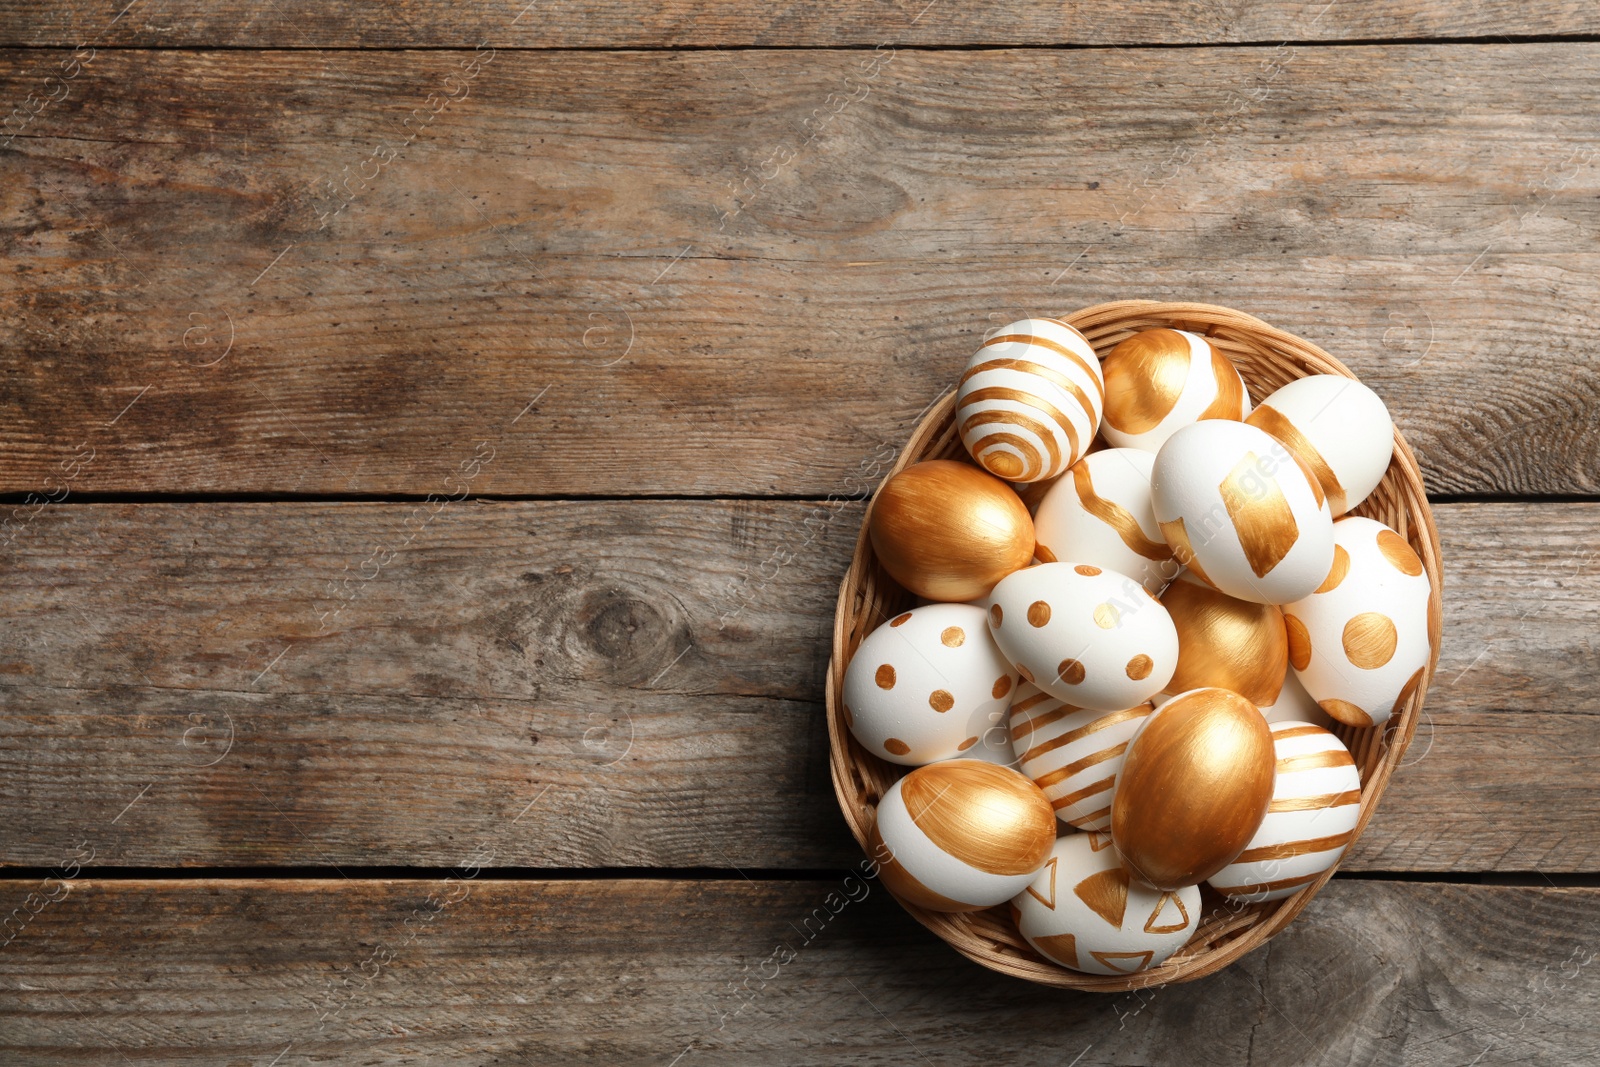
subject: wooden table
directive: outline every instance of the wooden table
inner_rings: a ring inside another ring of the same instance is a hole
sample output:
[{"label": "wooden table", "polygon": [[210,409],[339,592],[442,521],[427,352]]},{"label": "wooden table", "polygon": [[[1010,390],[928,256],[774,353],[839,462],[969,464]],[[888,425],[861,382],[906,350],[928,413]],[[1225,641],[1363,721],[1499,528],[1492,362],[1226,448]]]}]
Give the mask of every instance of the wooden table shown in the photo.
[{"label": "wooden table", "polygon": [[[13,1064],[581,1063],[1568,1064],[1600,1061],[1600,672],[1600,327],[1600,12],[1578,0],[1088,3],[550,3],[7,2],[0,6],[0,397],[0,635],[1,1058]],[[1445,644],[1426,720],[1377,817],[1335,881],[1270,948],[1203,982],[1120,998],[1061,994],[1002,978],[965,962],[862,881],[828,781],[821,701],[833,601],[871,487],[986,329],[1014,318],[1137,296],[1207,300],[1247,310],[1325,346],[1382,393],[1425,465],[1446,557]]]}]

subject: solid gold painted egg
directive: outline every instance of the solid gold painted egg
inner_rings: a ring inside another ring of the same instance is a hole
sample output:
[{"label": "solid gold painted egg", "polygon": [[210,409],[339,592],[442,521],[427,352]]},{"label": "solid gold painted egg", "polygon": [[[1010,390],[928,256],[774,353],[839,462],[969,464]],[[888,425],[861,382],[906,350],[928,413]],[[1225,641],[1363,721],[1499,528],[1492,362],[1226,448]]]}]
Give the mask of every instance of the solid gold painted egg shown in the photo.
[{"label": "solid gold painted egg", "polygon": [[1158,889],[1173,890],[1202,882],[1233,862],[1260,827],[1273,794],[1276,759],[1271,731],[1259,710],[1242,696],[1224,689],[1206,688],[1183,693],[1162,704],[1147,720],[1128,748],[1112,800],[1111,833],[1125,866],[1135,877]]},{"label": "solid gold painted egg", "polygon": [[887,480],[875,499],[868,522],[872,545],[880,563],[899,584],[914,594],[936,601],[963,602],[985,596],[1001,578],[1031,563],[1035,544],[1032,519],[1019,497],[1006,483],[964,462],[934,460],[913,464]]},{"label": "solid gold painted egg", "polygon": [[1048,800],[1035,784],[1015,770],[975,759],[954,759],[916,768],[889,788],[878,805],[876,819],[868,841],[869,854],[885,886],[904,902],[933,911],[962,912],[996,906],[1021,893],[1048,859],[1058,826]]},{"label": "solid gold painted egg", "polygon": [[1228,596],[1186,573],[1174,580],[1159,598],[1171,616],[1178,633],[1179,645],[1177,667],[1167,688],[1174,693],[1206,687],[1224,688],[1240,694],[1260,708],[1272,706],[1278,699],[1288,665],[1288,638],[1282,610],[1276,606],[1253,603]]}]

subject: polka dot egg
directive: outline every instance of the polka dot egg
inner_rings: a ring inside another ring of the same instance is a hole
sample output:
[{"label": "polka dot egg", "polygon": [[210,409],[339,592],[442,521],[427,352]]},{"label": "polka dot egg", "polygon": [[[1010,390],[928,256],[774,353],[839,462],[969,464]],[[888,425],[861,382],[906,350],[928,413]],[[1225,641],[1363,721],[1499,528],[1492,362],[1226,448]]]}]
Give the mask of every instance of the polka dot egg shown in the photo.
[{"label": "polka dot egg", "polygon": [[1011,574],[997,584],[990,597],[988,625],[1005,657],[1022,677],[1059,699],[1080,708],[1115,711],[1141,704],[1165,687],[1177,665],[1178,645],[1177,631],[1167,610],[1133,578],[1090,564],[1059,562],[1039,565]]},{"label": "polka dot egg", "polygon": [[1055,841],[1049,860],[1029,885],[1011,904],[1019,932],[1039,953],[1067,967],[1087,973],[1109,975],[1138,973],[1166,960],[1192,937],[1200,919],[1201,899],[1198,885],[1168,891],[1153,889],[1132,878],[1120,862],[1109,833],[1071,833]]},{"label": "polka dot egg", "polygon": [[1114,784],[1129,743],[1154,707],[1149,703],[1111,712],[1075,708],[1026,682],[1019,684],[1010,711],[1010,733],[1018,768],[1043,790],[1060,820],[1083,830],[1109,830]]},{"label": "polka dot egg", "polygon": [[843,718],[856,739],[873,754],[894,763],[915,766],[956,756],[976,747],[984,734],[1002,722],[1019,676],[992,639],[983,608],[965,604],[931,604],[897,615],[865,637],[847,667],[843,689]]},{"label": "polka dot egg", "polygon": [[1306,597],[1284,607],[1291,667],[1309,694],[1332,718],[1355,727],[1381,724],[1406,703],[1422,683],[1437,635],[1432,631],[1434,611],[1430,581],[1417,554],[1396,531],[1370,518],[1347,517],[1334,524],[1335,557],[1323,583]]},{"label": "polka dot egg", "polygon": [[1033,482],[1055,477],[1083,456],[1099,428],[1105,393],[1099,360],[1089,342],[1074,328],[1055,319],[1025,319],[1013,323],[988,338],[969,362],[958,384],[955,420],[963,443],[978,464],[996,476],[1011,482]]}]

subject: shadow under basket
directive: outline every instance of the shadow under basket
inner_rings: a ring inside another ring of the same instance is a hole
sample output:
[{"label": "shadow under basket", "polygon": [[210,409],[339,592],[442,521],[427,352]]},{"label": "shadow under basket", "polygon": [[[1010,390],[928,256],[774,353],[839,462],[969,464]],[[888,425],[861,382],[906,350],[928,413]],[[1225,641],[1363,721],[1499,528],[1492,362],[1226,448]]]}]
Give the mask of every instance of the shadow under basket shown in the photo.
[{"label": "shadow under basket", "polygon": [[[1276,935],[1305,907],[1333,873],[1329,872],[1294,895],[1278,901],[1237,905],[1203,886],[1203,917],[1193,938],[1163,964],[1130,975],[1101,976],[1072,971],[1041,956],[1020,936],[1006,906],[952,915],[928,911],[900,901],[909,913],[965,956],[993,970],[1046,985],[1085,990],[1117,992],[1197,979],[1222,969]],[[1102,358],[1115,345],[1139,330],[1166,327],[1201,333],[1234,362],[1256,402],[1294,378],[1316,374],[1355,375],[1320,348],[1243,313],[1212,304],[1142,301],[1106,302],[1061,319],[1081,331]],[[1351,846],[1364,830],[1412,736],[1437,664],[1441,618],[1441,577],[1438,538],[1415,456],[1396,428],[1392,462],[1379,486],[1352,514],[1373,518],[1395,529],[1420,556],[1431,586],[1428,622],[1432,653],[1424,679],[1406,704],[1383,725],[1361,729],[1340,725],[1334,730],[1353,755],[1362,779],[1360,813]],[[881,795],[909,768],[890,765],[857,744],[841,717],[844,671],[863,637],[883,621],[915,605],[915,599],[891,579],[876,560],[867,532],[870,505],[838,598],[826,696],[833,782],[845,819],[864,850]],[[955,394],[943,397],[917,426],[889,476],[916,462],[932,459],[968,459],[954,425]]]}]

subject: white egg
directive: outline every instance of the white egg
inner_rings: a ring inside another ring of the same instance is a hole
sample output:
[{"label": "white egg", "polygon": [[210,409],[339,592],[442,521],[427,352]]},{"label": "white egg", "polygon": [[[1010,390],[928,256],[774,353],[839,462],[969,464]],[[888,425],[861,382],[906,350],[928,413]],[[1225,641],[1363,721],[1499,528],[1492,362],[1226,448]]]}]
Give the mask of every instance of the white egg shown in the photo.
[{"label": "white egg", "polygon": [[1140,449],[1114,448],[1091,453],[1074,464],[1063,477],[1056,480],[1044,495],[1034,516],[1035,556],[1042,562],[1069,560],[1091,564],[1132,576],[1157,596],[1179,569],[1154,514],[1149,487],[1154,454]]},{"label": "white egg", "polygon": [[1266,398],[1245,421],[1262,429],[1286,445],[1318,479],[1335,519],[1356,507],[1372,492],[1387,471],[1393,451],[1393,423],[1382,399],[1363,383],[1343,375],[1315,375],[1291,381]]},{"label": "white egg", "polygon": [[960,912],[999,905],[1025,888],[1049,857],[1057,824],[1041,791],[1016,771],[976,759],[953,759],[917,768],[893,784],[879,802],[867,849],[885,886],[905,903],[935,911]]},{"label": "white egg", "polygon": [[1116,345],[1105,357],[1102,367],[1106,390],[1101,435],[1113,446],[1156,452],[1177,430],[1201,420],[1214,419],[1242,420],[1249,411],[1250,401],[1244,382],[1231,362],[1204,337],[1188,331],[1161,328],[1141,331]]},{"label": "white egg", "polygon": [[902,613],[870,633],[861,643],[845,671],[842,714],[853,735],[869,752],[891,762],[914,766],[952,757],[976,747],[985,733],[1003,724],[1018,675],[992,639],[983,608],[967,604],[931,604]]},{"label": "white egg", "polygon": [[1155,514],[1177,560],[1199,578],[1230,596],[1257,603],[1284,604],[1309,594],[1327,573],[1333,557],[1332,517],[1320,486],[1281,443],[1253,425],[1223,420],[1206,420],[1178,430],[1158,452],[1152,471],[1152,500]]},{"label": "white egg", "polygon": [[1119,860],[1109,833],[1068,833],[1056,841],[1049,860],[1027,888],[1013,899],[1013,916],[1023,937],[1042,955],[1072,969],[1092,974],[1111,975],[1138,973],[1164,961],[1185,945],[1198,927],[1202,900],[1198,885],[1167,892],[1151,888],[1131,878]]},{"label": "white egg", "polygon": [[1269,724],[1287,721],[1305,722],[1331,729],[1336,722],[1322,710],[1306,691],[1291,667],[1286,667],[1284,680],[1277,701],[1260,709]]},{"label": "white egg", "polygon": [[1423,682],[1434,639],[1429,629],[1431,584],[1416,553],[1397,532],[1372,519],[1348,516],[1334,524],[1335,555],[1324,581],[1309,595],[1284,607],[1292,669],[1316,703],[1338,721],[1357,727],[1381,724],[1405,704]]},{"label": "white egg", "polygon": [[1036,565],[1002,578],[991,594],[988,624],[1002,652],[1023,678],[1076,707],[1115,711],[1142,704],[1166,685],[1176,667],[1178,647],[1177,631],[1167,610],[1133,578],[1089,564],[1061,562]]},{"label": "white egg", "polygon": [[1108,830],[1115,779],[1131,739],[1154,708],[1150,702],[1132,708],[1108,712],[1076,708],[1023,681],[1016,690],[1010,713],[1010,735],[1017,768],[1043,790],[1061,821],[1084,830]]},{"label": "white egg", "polygon": [[1262,824],[1238,858],[1207,881],[1226,896],[1252,902],[1273,900],[1292,895],[1339,862],[1359,820],[1361,779],[1351,755],[1337,737],[1318,725],[1285,720],[1271,725],[1277,769],[1272,798]]},{"label": "white egg", "polygon": [[1085,453],[1099,428],[1105,393],[1099,359],[1081,332],[1059,320],[1034,318],[1016,321],[988,338],[969,362],[958,384],[956,424],[965,447],[980,466],[1006,481],[1029,483],[1058,476]]}]

